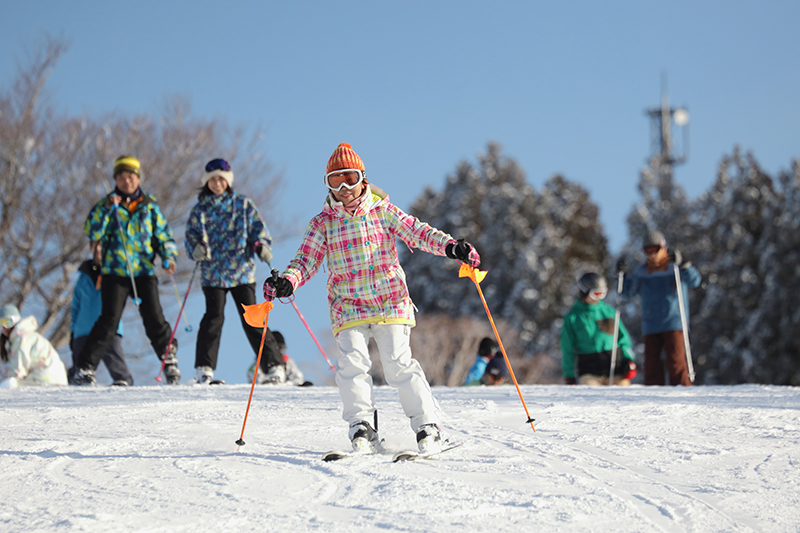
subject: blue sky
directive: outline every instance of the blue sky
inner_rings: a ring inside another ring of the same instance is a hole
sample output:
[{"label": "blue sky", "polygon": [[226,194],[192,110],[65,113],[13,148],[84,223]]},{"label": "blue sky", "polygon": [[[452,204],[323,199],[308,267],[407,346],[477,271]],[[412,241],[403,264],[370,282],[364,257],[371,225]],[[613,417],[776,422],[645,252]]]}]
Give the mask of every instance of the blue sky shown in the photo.
[{"label": "blue sky", "polygon": [[[645,109],[659,104],[662,72],[667,72],[671,104],[687,106],[691,114],[689,162],[677,168],[676,179],[694,199],[712,184],[720,158],[738,145],[753,153],[767,171],[774,174],[800,155],[800,39],[798,2],[689,1],[557,2],[211,2],[207,1],[59,2],[1,0],[0,81],[4,86],[45,32],[73,40],[50,80],[51,100],[69,113],[154,112],[165,95],[189,95],[195,114],[265,128],[264,150],[275,167],[284,171],[287,183],[281,215],[296,218],[301,226],[319,210],[325,193],[320,178],[329,155],[340,141],[350,142],[365,161],[370,179],[386,190],[397,205],[406,210],[427,185],[439,189],[461,160],[474,161],[490,140],[502,144],[505,154],[517,160],[536,189],[557,172],[585,186],[601,209],[601,217],[614,252],[628,239],[625,219],[638,195],[635,184],[651,148]],[[276,307],[272,323],[286,334],[290,351],[318,382],[325,378],[325,364],[290,305]],[[218,374],[232,381],[242,381],[247,349],[238,326],[230,315],[222,344],[237,354],[221,353]],[[324,280],[320,275],[296,299],[318,336],[327,328]],[[275,266],[285,266],[299,244],[299,236],[276,247]],[[181,369],[192,374],[192,349],[182,349]],[[193,301],[196,328],[204,304]]]}]

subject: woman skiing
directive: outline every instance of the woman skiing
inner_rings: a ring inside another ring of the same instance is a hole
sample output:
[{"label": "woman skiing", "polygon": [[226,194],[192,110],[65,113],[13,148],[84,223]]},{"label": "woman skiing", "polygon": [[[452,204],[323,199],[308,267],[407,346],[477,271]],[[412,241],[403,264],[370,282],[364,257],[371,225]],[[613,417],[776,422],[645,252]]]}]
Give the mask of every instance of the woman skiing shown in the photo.
[{"label": "woman skiing", "polygon": [[[255,305],[255,257],[268,264],[271,259],[271,238],[251,199],[233,191],[234,174],[228,162],[223,159],[208,161],[201,179],[202,187],[187,223],[185,241],[188,254],[202,265],[202,287],[206,302],[206,312],[201,322],[196,345],[196,381],[202,384],[211,383],[216,369],[227,293],[230,292],[236,304],[245,333],[254,351],[259,352],[262,330],[247,325],[242,315],[242,305]],[[261,363],[266,383],[282,383],[285,379],[283,360],[276,342],[268,329]]]},{"label": "woman skiing", "polygon": [[437,406],[421,366],[412,356],[409,345],[410,330],[415,324],[414,311],[397,254],[396,239],[427,252],[456,259],[476,267],[481,263],[477,252],[468,244],[432,227],[405,213],[390,202],[386,193],[366,181],[364,163],[348,143],[341,143],[329,158],[324,179],[328,192],[321,212],[310,221],[297,253],[281,277],[267,279],[264,288],[266,298],[288,296],[314,276],[327,256],[329,314],[339,353],[335,377],[344,407],[342,417],[349,425],[349,435],[354,451],[375,451],[380,446],[377,432],[370,422],[374,417],[371,365],[368,342],[371,337],[377,344],[387,383],[398,389],[401,404],[415,434],[420,451],[431,452],[441,448],[442,440]]},{"label": "woman skiing", "polygon": [[0,387],[12,388],[25,385],[67,385],[67,376],[65,367],[54,347],[47,339],[37,332],[38,324],[34,316],[22,318],[16,306],[8,304],[0,308],[0,326],[2,326],[2,338],[0,338],[0,358],[10,365],[10,376],[0,383]]}]

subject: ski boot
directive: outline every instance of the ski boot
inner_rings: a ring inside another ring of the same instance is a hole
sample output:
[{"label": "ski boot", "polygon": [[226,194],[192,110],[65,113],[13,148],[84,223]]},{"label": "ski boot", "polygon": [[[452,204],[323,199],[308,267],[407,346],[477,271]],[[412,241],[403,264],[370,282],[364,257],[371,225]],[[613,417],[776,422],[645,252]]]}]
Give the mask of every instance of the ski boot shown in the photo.
[{"label": "ski boot", "polygon": [[69,382],[71,385],[82,386],[96,386],[96,380],[94,370],[88,369],[78,369],[71,377]]},{"label": "ski boot", "polygon": [[366,421],[360,421],[351,425],[349,431],[352,447],[354,452],[359,453],[365,452],[372,453],[379,451],[380,445],[380,441],[376,430]]},{"label": "ski boot", "polygon": [[175,385],[179,384],[181,377],[181,373],[177,365],[178,361],[177,355],[177,341],[174,338],[167,351],[166,358],[164,362],[164,374],[166,378],[166,384]]},{"label": "ski boot", "polygon": [[439,452],[442,448],[442,437],[440,428],[435,424],[424,424],[419,429],[416,435],[416,438],[419,449],[422,454]]},{"label": "ski boot", "polygon": [[196,367],[196,372],[195,383],[203,385],[210,384],[214,379],[214,372],[212,368],[207,366]]},{"label": "ski boot", "polygon": [[258,379],[260,379],[259,384],[282,384],[286,382],[286,371],[285,366],[281,365],[275,365],[277,366],[270,367],[264,375]]}]

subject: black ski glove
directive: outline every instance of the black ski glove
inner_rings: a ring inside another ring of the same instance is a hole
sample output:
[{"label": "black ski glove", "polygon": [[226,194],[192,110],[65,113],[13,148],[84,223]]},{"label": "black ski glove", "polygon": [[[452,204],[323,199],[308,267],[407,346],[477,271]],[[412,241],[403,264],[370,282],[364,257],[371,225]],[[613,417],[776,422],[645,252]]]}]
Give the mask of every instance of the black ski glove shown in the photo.
[{"label": "black ski glove", "polygon": [[480,258],[472,245],[471,245],[463,239],[459,239],[456,243],[451,243],[446,246],[445,252],[447,257],[453,259],[457,260],[477,268],[480,263]]},{"label": "black ski glove", "polygon": [[626,259],[623,258],[619,259],[616,265],[616,274],[619,275],[620,273],[625,274],[627,270],[627,264]]},{"label": "black ski glove", "polygon": [[291,296],[293,293],[293,286],[287,278],[275,276],[277,277],[268,277],[265,282],[265,285],[270,285],[274,289],[276,298],[283,298]]}]

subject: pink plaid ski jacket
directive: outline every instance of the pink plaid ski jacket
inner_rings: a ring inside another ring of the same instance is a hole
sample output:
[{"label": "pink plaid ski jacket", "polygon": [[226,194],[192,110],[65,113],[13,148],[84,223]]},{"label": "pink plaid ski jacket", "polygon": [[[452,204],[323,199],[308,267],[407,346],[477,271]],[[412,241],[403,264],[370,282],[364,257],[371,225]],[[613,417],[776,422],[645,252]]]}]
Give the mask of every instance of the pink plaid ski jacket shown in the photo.
[{"label": "pink plaid ski jacket", "polygon": [[368,323],[407,324],[414,326],[414,306],[409,296],[404,272],[399,263],[395,238],[399,238],[409,246],[444,257],[447,244],[455,242],[454,238],[407,214],[390,202],[385,192],[368,183],[365,200],[352,216],[329,195],[322,211],[310,221],[296,256],[291,262],[283,275],[297,289],[314,276],[327,255],[328,279],[327,286],[330,318],[334,335],[344,329]]}]

